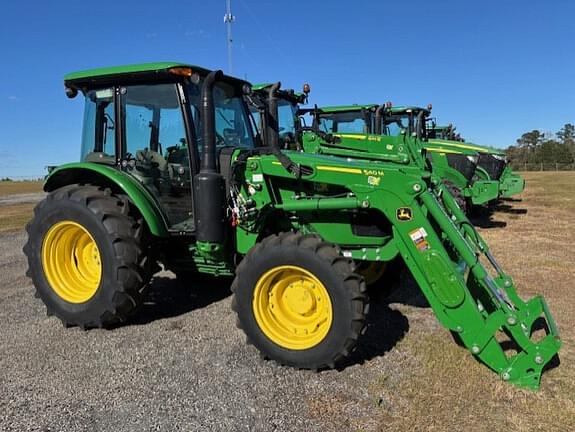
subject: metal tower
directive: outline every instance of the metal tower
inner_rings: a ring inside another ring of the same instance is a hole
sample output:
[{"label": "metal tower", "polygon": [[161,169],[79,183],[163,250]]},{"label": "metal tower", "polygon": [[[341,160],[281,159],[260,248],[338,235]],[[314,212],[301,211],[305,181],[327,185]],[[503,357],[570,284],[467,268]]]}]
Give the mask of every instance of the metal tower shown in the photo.
[{"label": "metal tower", "polygon": [[231,11],[231,0],[226,0],[226,13],[224,16],[224,22],[227,28],[227,44],[228,66],[228,74],[233,74],[232,55],[232,41],[233,43],[232,34],[232,23],[235,22],[235,17]]}]

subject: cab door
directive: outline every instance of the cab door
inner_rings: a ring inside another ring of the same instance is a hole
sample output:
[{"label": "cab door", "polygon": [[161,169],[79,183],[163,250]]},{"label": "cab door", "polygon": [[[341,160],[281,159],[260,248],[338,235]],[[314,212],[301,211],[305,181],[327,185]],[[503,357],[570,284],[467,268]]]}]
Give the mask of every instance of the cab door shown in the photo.
[{"label": "cab door", "polygon": [[121,156],[123,169],[142,183],[159,202],[167,217],[170,231],[180,233],[192,232],[194,228],[194,221],[192,195],[192,181],[196,164],[192,162],[195,157],[191,151],[195,144],[189,122],[186,122],[184,95],[181,85],[176,83],[122,86],[118,88],[119,97]]}]

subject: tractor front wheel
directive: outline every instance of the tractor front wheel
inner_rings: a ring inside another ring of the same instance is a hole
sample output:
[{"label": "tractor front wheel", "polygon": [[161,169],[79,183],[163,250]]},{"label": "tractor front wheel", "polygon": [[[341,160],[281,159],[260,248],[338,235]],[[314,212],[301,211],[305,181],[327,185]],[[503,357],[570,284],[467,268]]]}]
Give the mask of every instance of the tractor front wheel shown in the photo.
[{"label": "tractor front wheel", "polygon": [[341,255],[339,249],[335,245],[322,241],[318,236],[296,233],[284,233],[268,237],[251,249],[237,268],[236,277],[232,285],[233,296],[232,307],[237,314],[238,326],[243,329],[249,342],[254,344],[264,356],[286,365],[307,369],[333,368],[345,358],[354,348],[365,324],[368,307],[365,282],[362,277],[354,272],[354,263]]},{"label": "tractor front wheel", "polygon": [[48,315],[55,315],[67,326],[79,326],[83,328],[104,327],[117,324],[126,320],[140,304],[141,292],[151,276],[150,266],[146,252],[143,225],[130,214],[128,202],[112,194],[110,190],[89,185],[68,185],[52,192],[34,209],[34,217],[27,226],[28,240],[24,248],[29,268],[27,274],[32,280],[36,288],[36,295],[46,304]]}]

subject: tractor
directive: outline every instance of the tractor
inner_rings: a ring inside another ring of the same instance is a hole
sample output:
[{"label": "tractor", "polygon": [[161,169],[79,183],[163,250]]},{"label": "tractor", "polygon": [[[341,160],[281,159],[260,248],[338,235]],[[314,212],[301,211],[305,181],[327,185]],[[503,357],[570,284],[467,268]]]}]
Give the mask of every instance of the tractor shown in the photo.
[{"label": "tractor", "polygon": [[397,137],[386,158],[375,159],[281,149],[277,124],[268,123],[266,146],[256,132],[244,98],[253,92],[248,82],[194,65],[167,62],[101,68],[67,74],[64,81],[67,97],[83,95],[85,102],[81,160],[53,168],[45,182],[46,199],[38,204],[27,227],[28,239],[24,247],[30,277],[49,314],[58,317],[66,326],[111,327],[127,322],[143,300],[148,282],[160,264],[185,279],[191,289],[211,289],[189,275],[232,276],[232,308],[248,340],[267,358],[292,367],[318,370],[341,366],[363,335],[369,308],[365,279],[355,270],[363,262],[385,262],[401,257],[439,320],[465,348],[507,382],[531,389],[538,388],[543,368],[557,355],[561,342],[554,320],[542,296],[524,302],[518,295],[512,278],[506,274],[439,178],[429,168],[418,142]]},{"label": "tractor", "polygon": [[[525,181],[519,174],[514,173],[508,162],[505,153],[498,149],[483,146],[480,152],[481,170],[478,170],[478,176],[483,179],[496,178],[499,174],[499,197],[504,198],[509,198],[522,192],[525,186]],[[429,141],[436,140],[443,140],[465,142],[459,133],[455,132],[456,128],[450,124],[446,126],[436,126],[433,119],[427,128],[427,133]],[[498,174],[501,169],[502,162],[504,162],[504,167],[502,173]],[[486,153],[491,156],[487,156]]]},{"label": "tractor", "polygon": [[422,135],[426,135],[427,142],[446,147],[450,147],[458,149],[466,149],[478,152],[479,156],[478,164],[478,168],[476,172],[476,179],[480,181],[497,181],[498,185],[498,198],[509,198],[522,192],[525,186],[525,181],[521,176],[513,172],[508,162],[504,151],[492,147],[482,146],[465,142],[459,133],[456,133],[456,128],[451,124],[445,127],[436,127],[434,119],[428,117],[431,111],[431,104],[427,108],[415,107],[389,107],[389,112],[393,115],[398,117],[407,119],[422,112],[426,123],[424,128],[423,121],[421,127],[414,123],[411,130],[413,132],[417,128]]}]

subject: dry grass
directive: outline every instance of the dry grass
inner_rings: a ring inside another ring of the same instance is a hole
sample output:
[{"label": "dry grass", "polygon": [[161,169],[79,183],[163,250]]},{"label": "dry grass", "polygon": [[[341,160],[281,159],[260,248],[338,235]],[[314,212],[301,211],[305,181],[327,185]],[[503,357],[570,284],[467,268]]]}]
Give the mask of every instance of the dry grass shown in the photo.
[{"label": "dry grass", "polygon": [[0,181],[0,196],[12,195],[15,194],[28,193],[41,192],[42,188],[43,182],[39,181]]},{"label": "dry grass", "polygon": [[[513,276],[523,299],[538,293],[544,294],[560,329],[564,345],[560,352],[561,366],[545,372],[539,392],[523,390],[499,381],[498,376],[474,360],[468,352],[454,344],[448,332],[435,325],[433,314],[429,308],[418,308],[401,304],[392,304],[392,308],[401,311],[409,319],[409,332],[382,360],[384,372],[366,388],[370,398],[384,400],[385,404],[374,404],[372,418],[377,420],[376,424],[359,419],[351,423],[349,430],[362,431],[375,430],[388,431],[449,431],[453,430],[480,431],[575,431],[575,247],[574,223],[575,219],[575,173],[526,173],[527,187],[520,200],[506,201],[497,207],[491,217],[491,227],[480,229],[505,270]],[[341,406],[346,401],[337,401]]]},{"label": "dry grass", "polygon": [[[9,204],[0,206],[0,233],[4,232],[20,230],[24,228],[25,224],[31,219],[35,204],[29,203],[19,203],[17,204]],[[0,197],[11,195],[33,193],[42,191],[43,182],[39,181],[2,181],[0,184]]]},{"label": "dry grass", "polygon": [[4,232],[21,230],[32,217],[33,211],[35,204],[29,203],[25,203],[23,204],[17,204],[2,206],[0,206],[0,233]]}]

